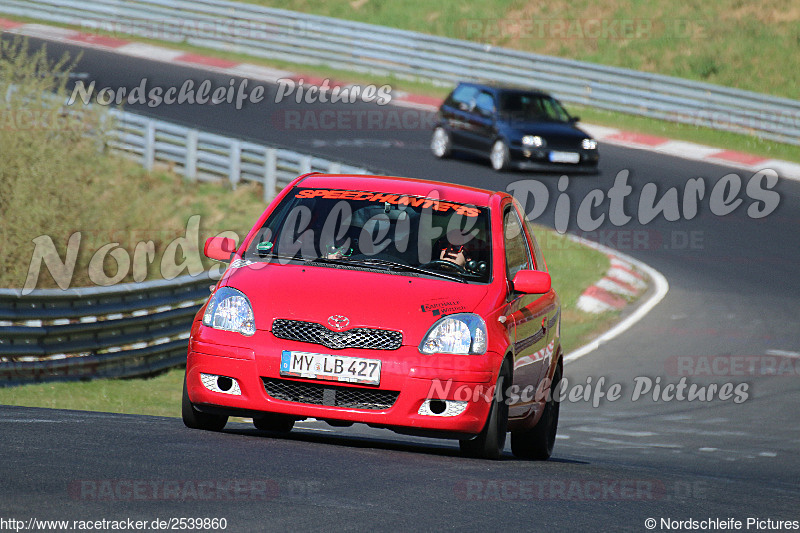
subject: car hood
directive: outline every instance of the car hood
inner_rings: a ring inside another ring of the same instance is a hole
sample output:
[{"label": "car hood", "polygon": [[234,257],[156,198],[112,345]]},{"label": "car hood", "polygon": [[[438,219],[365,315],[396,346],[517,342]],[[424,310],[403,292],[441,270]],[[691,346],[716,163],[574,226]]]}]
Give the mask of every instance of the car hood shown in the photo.
[{"label": "car hood", "polygon": [[571,139],[580,140],[591,136],[577,127],[571,124],[557,122],[535,121],[525,121],[527,122],[514,121],[512,125],[508,125],[509,131],[514,133],[518,136],[533,134],[539,135],[546,138]]},{"label": "car hood", "polygon": [[473,312],[487,293],[489,285],[460,283],[449,280],[328,267],[297,265],[257,264],[228,270],[225,277],[225,284],[241,291],[247,295],[253,307],[257,330],[271,330],[273,320],[278,318],[320,323],[331,329],[328,318],[339,315],[348,318],[349,324],[344,328],[365,327],[403,331],[405,344],[417,345],[432,324],[443,315],[461,312]]}]

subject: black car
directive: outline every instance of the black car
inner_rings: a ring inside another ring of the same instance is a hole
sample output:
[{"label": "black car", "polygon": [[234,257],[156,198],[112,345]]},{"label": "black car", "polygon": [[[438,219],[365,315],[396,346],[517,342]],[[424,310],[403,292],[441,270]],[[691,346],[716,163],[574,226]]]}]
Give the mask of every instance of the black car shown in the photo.
[{"label": "black car", "polygon": [[570,116],[558,100],[544,92],[531,89],[462,82],[449,95],[439,109],[431,141],[431,150],[438,159],[448,157],[455,149],[489,157],[493,169],[500,171],[510,168],[557,169],[562,170],[576,168],[596,169],[599,158],[596,141],[575,125],[579,118]]}]

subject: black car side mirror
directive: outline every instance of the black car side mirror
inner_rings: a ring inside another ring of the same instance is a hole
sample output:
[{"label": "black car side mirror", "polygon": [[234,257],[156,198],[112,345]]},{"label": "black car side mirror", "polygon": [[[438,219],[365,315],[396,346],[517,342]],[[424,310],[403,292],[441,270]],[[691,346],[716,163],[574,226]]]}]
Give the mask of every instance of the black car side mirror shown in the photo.
[{"label": "black car side mirror", "polygon": [[570,124],[574,124],[580,121],[580,117],[578,116],[573,116],[569,118],[569,122]]}]

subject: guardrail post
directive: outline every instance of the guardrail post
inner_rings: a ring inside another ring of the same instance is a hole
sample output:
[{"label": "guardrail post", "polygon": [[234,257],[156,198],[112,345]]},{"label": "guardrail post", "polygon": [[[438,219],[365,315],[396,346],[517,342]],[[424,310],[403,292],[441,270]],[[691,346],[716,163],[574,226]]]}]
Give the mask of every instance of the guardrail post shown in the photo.
[{"label": "guardrail post", "polygon": [[199,132],[195,129],[191,129],[187,131],[186,140],[186,151],[184,165],[184,176],[191,181],[197,181],[197,160],[198,140]]},{"label": "guardrail post", "polygon": [[155,121],[151,120],[148,120],[145,127],[144,145],[143,150],[143,165],[147,171],[151,171],[153,168],[155,157]]},{"label": "guardrail post", "polygon": [[241,142],[238,140],[233,140],[230,151],[230,156],[229,179],[234,191],[241,177]]},{"label": "guardrail post", "polygon": [[331,162],[328,166],[328,173],[333,174],[340,174],[341,172],[341,164],[336,162]]},{"label": "guardrail post", "polygon": [[265,203],[270,202],[274,197],[277,186],[277,151],[273,148],[266,148],[265,153],[265,161],[263,185],[263,198]]},{"label": "guardrail post", "polygon": [[303,174],[311,172],[312,166],[312,156],[303,156],[300,160],[300,174]]}]

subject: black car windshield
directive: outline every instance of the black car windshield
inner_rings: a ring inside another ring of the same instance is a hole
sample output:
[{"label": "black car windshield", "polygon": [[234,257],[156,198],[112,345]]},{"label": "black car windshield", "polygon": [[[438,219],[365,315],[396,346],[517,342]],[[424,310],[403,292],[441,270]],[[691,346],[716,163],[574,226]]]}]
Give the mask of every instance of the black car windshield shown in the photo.
[{"label": "black car windshield", "polygon": [[499,104],[499,110],[502,115],[516,120],[535,121],[544,121],[567,122],[570,120],[570,116],[559,102],[553,98],[545,95],[535,93],[515,92],[507,92],[500,95]]},{"label": "black car windshield", "polygon": [[255,261],[316,261],[321,265],[339,266],[346,265],[417,275],[430,275],[457,281],[489,282],[491,269],[491,251],[488,209],[439,199],[433,190],[429,197],[376,192],[296,187],[287,195],[248,245],[245,258]]}]

